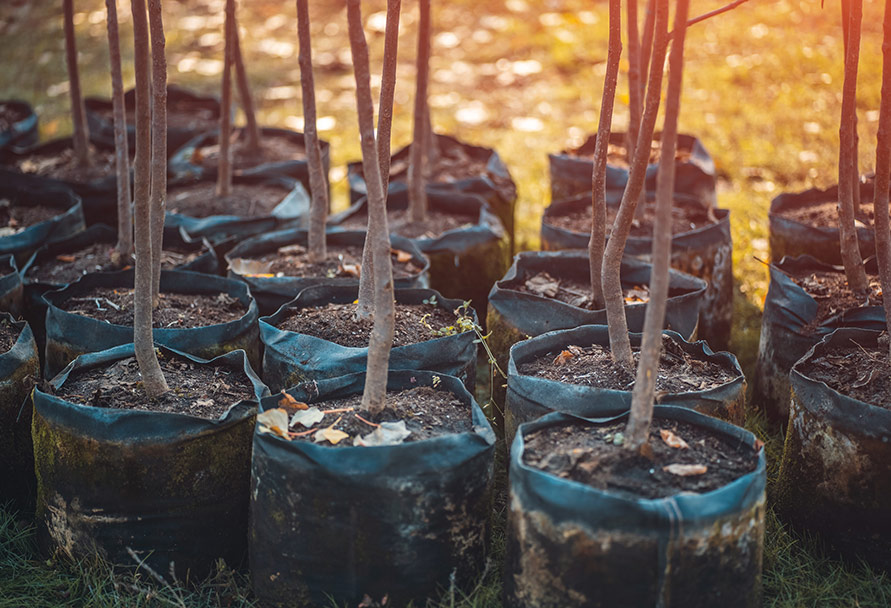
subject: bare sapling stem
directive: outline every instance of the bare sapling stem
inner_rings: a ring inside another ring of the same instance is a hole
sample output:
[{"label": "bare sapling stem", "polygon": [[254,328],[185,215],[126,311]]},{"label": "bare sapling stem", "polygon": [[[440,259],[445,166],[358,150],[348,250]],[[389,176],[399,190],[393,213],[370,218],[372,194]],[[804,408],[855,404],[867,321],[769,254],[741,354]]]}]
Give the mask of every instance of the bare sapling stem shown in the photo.
[{"label": "bare sapling stem", "polygon": [[[615,361],[629,369],[634,365],[624,308],[624,300],[621,283],[621,261],[636,209],[641,198],[660,101],[664,62],[667,46],[668,0],[656,0],[652,62],[653,69],[649,71],[646,96],[646,102],[635,152],[632,158],[628,181],[605,249],[602,270],[602,282],[609,332],[611,353]],[[675,163],[667,163],[673,169]]]},{"label": "bare sapling stem", "polygon": [[425,164],[428,160],[426,152],[429,145],[430,130],[427,114],[428,109],[427,96],[429,77],[430,33],[430,0],[419,0],[420,15],[418,36],[416,89],[414,109],[413,141],[410,148],[410,156],[408,182],[409,214],[411,222],[423,222],[427,216],[427,206]]},{"label": "bare sapling stem", "polygon": [[641,97],[645,97],[646,94],[645,85],[648,80],[650,55],[652,51],[655,20],[655,0],[647,0],[647,5],[640,45],[640,75]]},{"label": "bare sapling stem", "polygon": [[304,117],[304,144],[306,149],[309,168],[309,178],[311,194],[311,204],[308,237],[308,255],[310,260],[317,262],[323,261],[327,257],[326,238],[325,232],[329,202],[318,134],[310,33],[310,20],[307,0],[297,0],[299,59]]},{"label": "bare sapling stem", "polygon": [[[662,348],[662,337],[669,287],[669,266],[672,236],[671,213],[675,176],[674,164],[662,162],[659,166],[657,176],[655,221],[653,232],[651,277],[639,361],[632,393],[632,402],[629,420],[626,431],[626,441],[629,449],[638,450],[647,442],[652,419],[656,383]],[[664,124],[661,141],[663,158],[673,158],[677,147],[678,123],[683,76],[684,46],[689,8],[689,0],[678,0],[675,15],[675,33],[671,49]]]},{"label": "bare sapling stem", "polygon": [[607,62],[598,130],[595,145],[592,179],[592,227],[589,242],[589,262],[592,296],[595,310],[604,307],[604,298],[601,277],[606,237],[606,175],[607,155],[611,129],[620,59],[622,51],[621,32],[621,0],[609,0],[609,36]]},{"label": "bare sapling stem", "polygon": [[386,205],[374,132],[374,114],[370,83],[368,49],[362,25],[360,0],[347,0],[347,9],[350,42],[353,60],[357,92],[357,107],[364,172],[368,194],[368,214],[377,216],[372,229],[365,238],[372,241],[372,251],[374,270],[374,322],[369,341],[366,378],[361,407],[372,413],[380,412],[385,405],[389,357],[394,333],[395,317],[392,269],[389,259],[390,247],[386,213]]},{"label": "bare sapling stem", "polygon": [[[889,188],[891,188],[891,0],[886,0],[883,24],[884,36],[882,48],[883,62],[881,96],[877,140],[875,170],[875,192],[874,207],[877,260],[882,291],[887,331],[888,336],[891,336],[891,229],[889,219]],[[889,362],[891,362],[891,341],[889,341]]]},{"label": "bare sapling stem", "polygon": [[64,29],[67,67],[69,82],[69,89],[73,128],[72,144],[76,164],[82,167],[90,165],[88,140],[89,136],[84,103],[80,84],[74,22],[73,17],[73,0],[63,0]]},{"label": "bare sapling stem", "polygon": [[855,181],[856,176],[852,174],[856,165],[851,161],[856,155],[856,92],[861,34],[862,8],[862,0],[850,0],[850,12],[848,16],[848,42],[845,60],[841,118],[839,133],[840,140],[839,163],[839,227],[841,246],[841,255],[849,288],[856,293],[864,293],[868,287],[867,279],[860,252],[854,217],[854,190],[859,187]]},{"label": "bare sapling stem", "polygon": [[250,89],[250,85],[240,44],[240,33],[237,18],[233,16],[233,58],[236,74],[236,81],[243,110],[245,114],[246,124],[246,147],[248,152],[255,153],[259,152],[261,147],[260,130],[258,125],[253,97]]},{"label": "bare sapling stem", "polygon": [[112,94],[117,197],[118,234],[115,250],[119,259],[124,260],[130,256],[133,250],[133,234],[131,204],[129,162],[129,146],[127,134],[126,113],[121,63],[120,42],[116,4],[116,0],[106,0],[110,67],[112,86]]},{"label": "bare sapling stem", "polygon": [[151,133],[152,109],[150,99],[151,92],[149,55],[149,36],[145,0],[131,0],[134,36],[136,126],[136,155],[134,165],[134,213],[135,269],[134,298],[134,345],[136,357],[147,396],[154,398],[166,392],[168,387],[158,361],[153,342],[152,327],[152,269],[153,263],[152,248],[150,194],[153,167]]},{"label": "bare sapling stem", "polygon": [[638,28],[638,0],[627,0],[626,7],[626,23],[629,70],[628,75],[629,97],[629,127],[626,136],[626,144],[628,159],[634,155],[634,147],[639,130],[642,108],[642,100],[640,48],[640,42]]},{"label": "bare sapling stem", "polygon": [[166,43],[162,18],[161,0],[149,0],[149,17],[152,60],[153,98],[152,122],[151,207],[152,265],[152,307],[157,308],[160,302],[160,273],[164,223],[166,208],[167,170],[167,78]]},{"label": "bare sapling stem", "polygon": [[226,0],[224,34],[224,63],[222,80],[220,125],[218,139],[219,148],[218,169],[216,188],[216,196],[225,197],[230,195],[232,184],[232,159],[231,144],[232,122],[232,95],[231,76],[234,50],[235,4],[234,0]]},{"label": "bare sapling stem", "polygon": [[[391,137],[395,89],[401,0],[388,0],[384,50],[384,62],[379,103],[378,126],[376,140],[383,192],[388,196],[391,155]],[[372,240],[365,238],[359,283],[358,304],[356,314],[357,318],[370,318],[373,307],[374,289],[372,250]],[[373,230],[370,214],[366,235]]]}]

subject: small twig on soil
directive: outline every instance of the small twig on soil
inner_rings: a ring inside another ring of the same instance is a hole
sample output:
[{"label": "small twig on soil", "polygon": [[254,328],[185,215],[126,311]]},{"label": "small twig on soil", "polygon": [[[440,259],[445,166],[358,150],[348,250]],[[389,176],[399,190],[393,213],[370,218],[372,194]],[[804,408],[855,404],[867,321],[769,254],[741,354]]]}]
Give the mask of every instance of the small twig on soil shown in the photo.
[{"label": "small twig on soil", "polygon": [[349,412],[355,410],[355,407],[347,407],[343,408],[339,408],[327,410],[323,410],[322,413],[325,414],[329,414]]},{"label": "small twig on soil", "polygon": [[364,423],[376,428],[381,426],[379,424],[371,422],[367,420],[357,413],[353,415]]},{"label": "small twig on soil", "polygon": [[315,432],[319,430],[316,428],[312,428],[305,431],[299,432],[288,432],[288,435],[293,438],[294,437],[298,437],[307,435]]},{"label": "small twig on soil", "polygon": [[864,355],[872,361],[881,364],[885,362],[883,358],[875,356],[866,349],[860,344],[853,339],[849,339],[851,343],[855,345],[862,351]]}]

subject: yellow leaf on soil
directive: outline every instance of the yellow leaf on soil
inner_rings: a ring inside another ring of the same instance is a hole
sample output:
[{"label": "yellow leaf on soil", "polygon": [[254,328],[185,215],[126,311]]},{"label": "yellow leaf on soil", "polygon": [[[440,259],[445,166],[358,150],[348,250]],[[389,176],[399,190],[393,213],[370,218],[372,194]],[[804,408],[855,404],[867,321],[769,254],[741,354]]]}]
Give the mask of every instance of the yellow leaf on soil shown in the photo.
[{"label": "yellow leaf on soil", "polygon": [[660,432],[661,437],[665,444],[673,448],[686,449],[690,448],[687,442],[670,430],[665,429],[661,429]]},{"label": "yellow leaf on soil", "polygon": [[671,474],[679,476],[692,476],[701,475],[707,472],[707,466],[698,464],[672,464],[663,467],[663,470]]}]

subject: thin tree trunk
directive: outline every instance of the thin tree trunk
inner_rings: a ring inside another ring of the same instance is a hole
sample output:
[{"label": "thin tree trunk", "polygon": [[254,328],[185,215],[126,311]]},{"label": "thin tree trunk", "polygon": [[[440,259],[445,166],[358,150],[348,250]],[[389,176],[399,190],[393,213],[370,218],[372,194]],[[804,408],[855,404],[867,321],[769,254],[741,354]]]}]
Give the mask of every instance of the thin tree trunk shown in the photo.
[{"label": "thin tree trunk", "polygon": [[414,108],[414,132],[410,152],[408,183],[409,213],[411,221],[418,222],[424,221],[427,216],[427,204],[425,170],[426,154],[429,143],[430,129],[427,117],[427,93],[429,77],[430,37],[430,0],[419,0],[420,14],[418,36],[416,90]]},{"label": "thin tree trunk", "polygon": [[239,95],[246,119],[246,146],[248,151],[254,153],[259,152],[261,144],[261,136],[256,117],[255,107],[245,66],[244,58],[240,46],[240,34],[237,20],[233,15],[233,60],[236,71],[236,79]]},{"label": "thin tree trunk", "polygon": [[389,260],[390,243],[387,224],[386,205],[374,132],[374,116],[370,85],[368,50],[362,25],[360,0],[347,0],[347,8],[350,41],[357,89],[357,104],[364,172],[368,193],[368,214],[376,216],[374,230],[369,232],[366,239],[373,240],[372,251],[374,270],[374,324],[369,340],[365,385],[361,405],[362,409],[375,413],[381,411],[385,405],[389,357],[394,333],[395,317],[392,270]]},{"label": "thin tree trunk", "polygon": [[124,96],[116,0],[106,0],[110,66],[112,85],[112,91],[117,197],[118,235],[116,250],[118,257],[123,261],[133,252],[133,233],[131,207],[128,141],[127,133],[126,114]]},{"label": "thin tree trunk", "polygon": [[840,140],[839,165],[839,226],[841,245],[841,255],[849,288],[857,294],[867,291],[868,284],[860,253],[854,218],[854,165],[850,160],[856,155],[855,142],[856,88],[861,34],[862,0],[850,0],[850,12],[848,16],[848,47],[845,56],[845,75],[843,89],[841,119],[839,132]]},{"label": "thin tree trunk", "polygon": [[[875,170],[875,192],[874,207],[877,259],[882,290],[884,295],[883,300],[888,335],[891,336],[891,226],[889,226],[889,191],[891,179],[891,0],[885,0],[884,25],[884,38],[882,47],[883,63],[881,97],[877,139]],[[889,341],[889,361],[891,361],[891,341]]]},{"label": "thin tree trunk", "polygon": [[[401,0],[388,0],[384,53],[384,63],[379,104],[378,127],[376,141],[381,174],[383,192],[388,196],[389,177],[391,158],[391,136],[396,76],[399,26],[401,7]],[[374,267],[372,257],[372,239],[365,238],[359,284],[358,304],[356,314],[357,319],[370,317],[373,310],[374,288]],[[372,218],[370,214],[366,234],[371,232],[376,228],[370,224]]]},{"label": "thin tree trunk", "polygon": [[79,75],[75,33],[73,18],[73,0],[63,0],[64,27],[67,69],[69,80],[69,88],[73,127],[73,152],[78,166],[88,166],[90,163],[88,142],[89,136],[86,120],[84,103],[81,91]]},{"label": "thin tree trunk", "polygon": [[645,84],[648,80],[650,55],[651,55],[653,41],[655,17],[655,0],[648,0],[640,46],[640,75],[641,99],[646,96]]},{"label": "thin tree trunk", "polygon": [[307,0],[297,0],[299,51],[299,58],[304,116],[304,142],[308,157],[310,189],[312,197],[309,222],[308,241],[308,254],[311,261],[322,262],[327,256],[325,229],[329,204],[317,128],[317,121],[310,33],[310,20]]},{"label": "thin tree trunk", "polygon": [[653,65],[648,78],[646,102],[635,154],[631,161],[628,180],[614,224],[605,250],[602,271],[602,280],[612,356],[615,361],[629,369],[633,367],[633,359],[625,314],[620,272],[623,253],[636,209],[643,191],[651,144],[659,107],[664,63],[667,45],[668,0],[657,0],[654,29],[655,33],[652,53]]},{"label": "thin tree trunk", "polygon": [[626,138],[626,146],[629,158],[633,157],[636,140],[640,127],[642,103],[640,44],[638,29],[638,5],[637,0],[627,0],[626,6],[629,73],[628,74],[629,96],[629,126]]},{"label": "thin tree trunk", "polygon": [[152,176],[151,114],[150,91],[149,38],[145,0],[131,0],[131,4],[134,32],[134,43],[136,110],[136,156],[134,164],[134,203],[135,245],[134,334],[135,353],[146,392],[150,397],[156,397],[169,390],[154,348],[152,332],[152,249],[150,191]]},{"label": "thin tree trunk", "polygon": [[[669,265],[672,235],[671,224],[671,212],[675,175],[673,163],[660,163],[657,176],[656,203],[656,213],[653,234],[651,275],[640,355],[632,397],[630,415],[625,435],[628,448],[637,451],[647,442],[653,414],[653,404],[662,346],[662,332],[667,304],[669,281]],[[666,97],[665,117],[661,141],[663,157],[674,158],[677,142],[677,132],[683,76],[684,46],[689,8],[689,0],[678,0],[676,9],[674,34],[669,62],[669,76]]]},{"label": "thin tree trunk", "polygon": [[604,299],[601,276],[606,236],[606,170],[608,145],[610,137],[620,59],[622,51],[621,32],[621,0],[609,0],[609,39],[606,71],[603,90],[599,123],[594,152],[592,183],[592,213],[593,217],[591,235],[589,241],[589,262],[592,296],[595,310],[604,307]]},{"label": "thin tree trunk", "polygon": [[166,44],[162,17],[161,0],[148,0],[152,62],[152,93],[153,97],[152,110],[152,158],[151,207],[152,265],[152,302],[154,309],[159,306],[161,256],[163,245],[163,234],[166,206],[167,172],[167,77]]},{"label": "thin tree trunk", "polygon": [[[860,213],[861,201],[860,185],[859,162],[859,148],[858,119],[855,106],[853,112],[853,154],[850,160],[851,165],[850,169],[853,182],[853,211],[855,216]],[[843,46],[845,57],[847,56],[849,41],[849,26],[848,18],[851,8],[850,0],[842,0],[841,3],[843,34]]]},{"label": "thin tree trunk", "polygon": [[235,7],[234,0],[226,0],[224,34],[225,38],[224,49],[224,63],[222,81],[220,124],[218,140],[219,150],[218,171],[216,189],[217,196],[225,197],[231,194],[232,181],[231,135],[232,129],[232,94],[231,77],[234,49],[234,42],[233,35],[234,29]]}]

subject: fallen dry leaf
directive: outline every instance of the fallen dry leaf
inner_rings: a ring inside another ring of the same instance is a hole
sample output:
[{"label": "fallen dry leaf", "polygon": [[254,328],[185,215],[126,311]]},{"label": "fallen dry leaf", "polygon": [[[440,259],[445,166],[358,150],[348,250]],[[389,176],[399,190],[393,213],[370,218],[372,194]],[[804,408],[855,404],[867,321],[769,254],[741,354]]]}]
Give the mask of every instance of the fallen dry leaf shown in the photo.
[{"label": "fallen dry leaf", "polygon": [[564,350],[559,354],[557,355],[553,361],[553,364],[558,366],[563,365],[567,363],[576,356],[568,350]]},{"label": "fallen dry leaf", "polygon": [[361,272],[361,266],[358,264],[347,264],[341,263],[338,270],[338,274],[343,275],[351,276],[359,279]]},{"label": "fallen dry leaf", "polygon": [[240,275],[248,275],[255,276],[270,275],[269,271],[271,267],[271,262],[265,262],[243,258],[234,258],[229,261],[229,269],[233,272]]},{"label": "fallen dry leaf", "polygon": [[397,422],[383,422],[372,432],[362,437],[356,437],[354,440],[354,446],[360,446],[365,447],[395,445],[400,444],[412,433],[407,429],[404,421],[401,420]]},{"label": "fallen dry leaf", "polygon": [[671,464],[663,467],[663,470],[671,474],[679,476],[692,476],[701,475],[707,472],[707,466],[698,464],[679,464]]},{"label": "fallen dry leaf", "polygon": [[64,254],[56,255],[56,259],[61,262],[67,263],[71,263],[75,261],[76,260],[75,256],[71,255]]},{"label": "fallen dry leaf", "polygon": [[322,411],[315,407],[310,407],[306,409],[299,410],[291,417],[290,426],[300,424],[306,428],[310,428],[322,420],[325,415]]},{"label": "fallen dry leaf", "polygon": [[287,411],[281,408],[276,408],[258,414],[257,419],[259,433],[271,433],[290,441],[288,434],[288,415]]},{"label": "fallen dry leaf", "polygon": [[545,272],[541,272],[525,281],[525,287],[530,291],[537,294],[552,298],[557,295],[559,287],[559,281],[555,279]]},{"label": "fallen dry leaf", "polygon": [[402,250],[396,249],[391,249],[391,254],[395,255],[397,263],[409,263],[412,259],[412,255],[408,252]]},{"label": "fallen dry leaf", "polygon": [[301,245],[297,244],[293,244],[278,248],[278,253],[282,255],[300,255],[306,252],[306,248]]},{"label": "fallen dry leaf", "polygon": [[665,444],[672,448],[685,449],[689,448],[688,443],[670,430],[665,429],[661,429],[660,434],[662,439]]},{"label": "fallen dry leaf", "polygon": [[332,425],[316,432],[313,436],[314,442],[319,443],[325,441],[329,441],[333,446],[350,436],[346,433],[336,429]]},{"label": "fallen dry leaf", "polygon": [[283,391],[279,394],[283,395],[278,402],[279,407],[283,408],[286,410],[305,410],[309,407],[306,403],[296,400],[293,396]]}]

